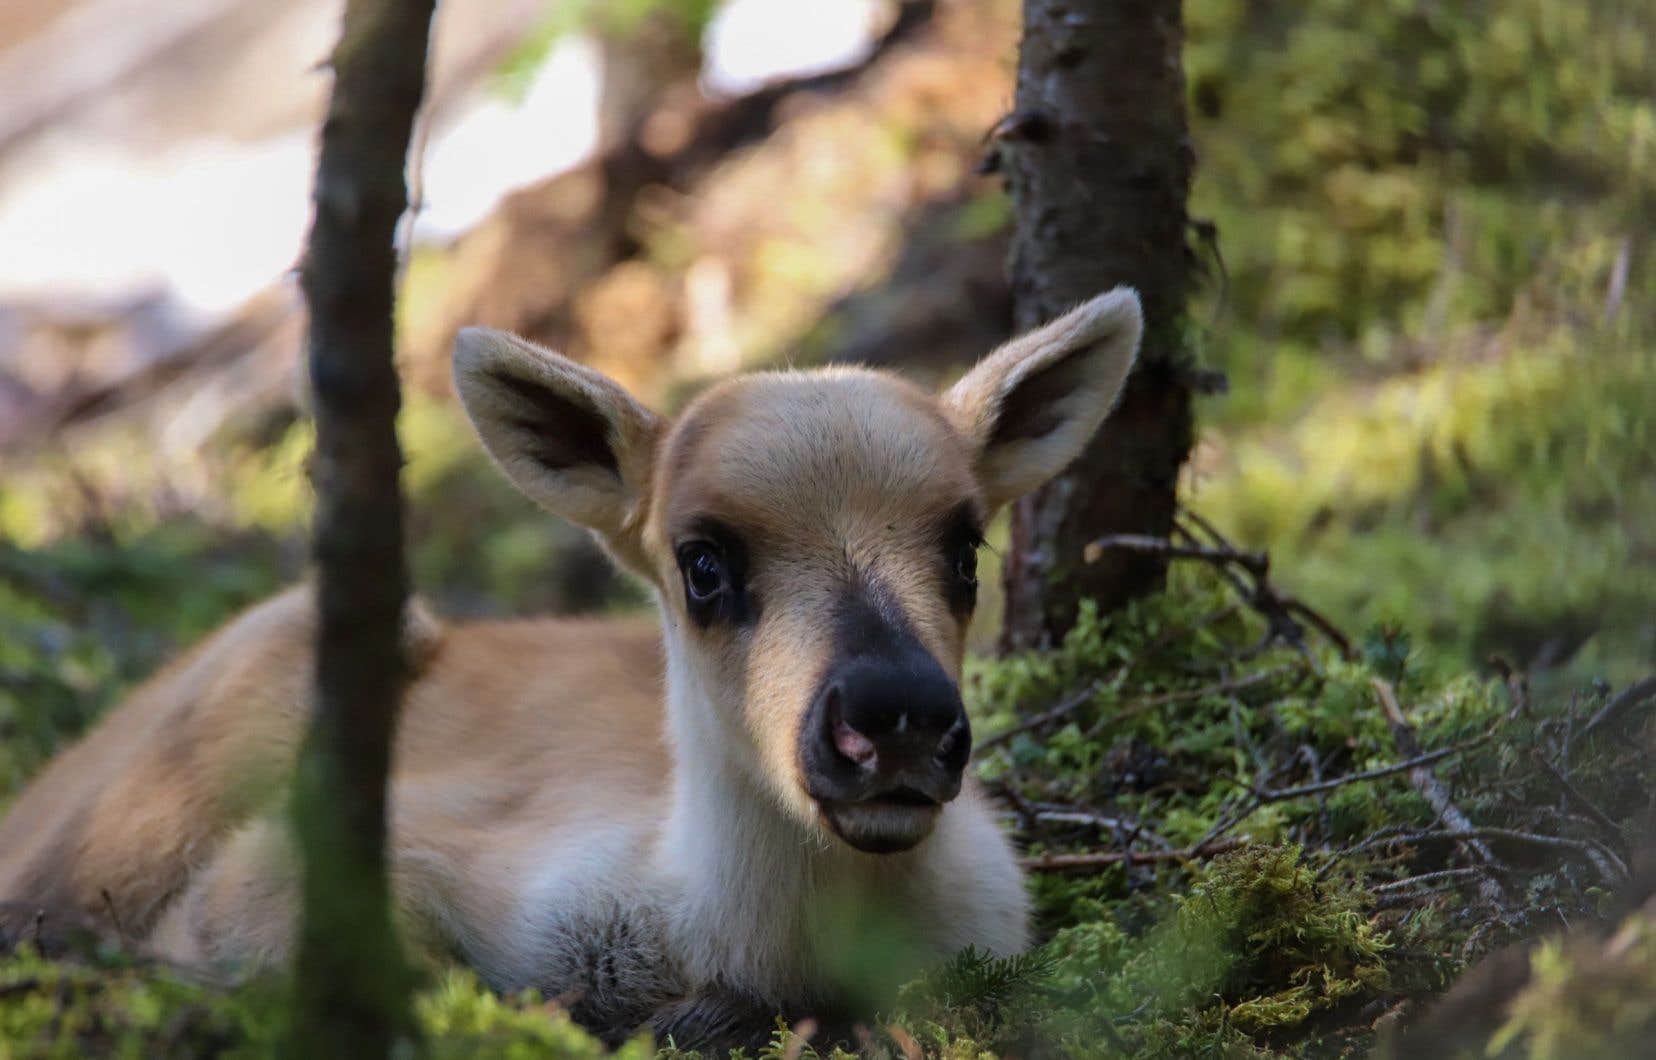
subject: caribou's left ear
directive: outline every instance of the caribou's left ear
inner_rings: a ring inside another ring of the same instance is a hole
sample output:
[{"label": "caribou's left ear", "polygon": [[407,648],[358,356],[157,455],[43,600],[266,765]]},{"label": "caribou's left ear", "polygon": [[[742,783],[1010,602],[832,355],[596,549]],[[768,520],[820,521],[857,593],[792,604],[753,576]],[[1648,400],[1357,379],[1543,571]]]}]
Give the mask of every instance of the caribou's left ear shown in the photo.
[{"label": "caribou's left ear", "polygon": [[455,344],[454,371],[457,392],[489,454],[521,490],[548,510],[594,531],[618,559],[638,572],[647,571],[640,538],[659,419],[612,380],[598,372],[524,340],[502,332],[476,327],[461,330]]},{"label": "caribou's left ear", "polygon": [[1088,301],[1055,320],[1007,343],[980,362],[942,396],[945,407],[957,426],[978,449],[977,475],[991,509],[1033,490],[1064,469],[1083,450],[1113,406],[1134,363],[1143,327],[1139,298],[1133,288],[1119,287]]}]

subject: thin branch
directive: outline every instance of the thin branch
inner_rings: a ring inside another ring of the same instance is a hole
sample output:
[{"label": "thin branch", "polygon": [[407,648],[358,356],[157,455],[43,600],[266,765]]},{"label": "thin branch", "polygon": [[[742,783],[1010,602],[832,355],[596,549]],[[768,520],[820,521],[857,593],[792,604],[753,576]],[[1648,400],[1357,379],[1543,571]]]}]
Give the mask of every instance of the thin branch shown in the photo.
[{"label": "thin branch", "polygon": [[1095,563],[1108,550],[1125,550],[1172,559],[1191,559],[1209,563],[1244,596],[1252,607],[1267,619],[1270,628],[1260,649],[1279,639],[1305,654],[1302,622],[1314,628],[1347,658],[1354,658],[1355,651],[1348,637],[1333,622],[1302,601],[1277,589],[1269,580],[1270,555],[1237,548],[1197,513],[1183,508],[1183,514],[1202,531],[1206,544],[1176,519],[1173,530],[1184,542],[1136,534],[1107,535],[1094,540],[1083,549],[1083,560]]},{"label": "thin branch", "polygon": [[1627,848],[1626,838],[1620,826],[1586,796],[1538,749],[1532,747],[1530,755],[1555,781],[1568,799],[1573,802],[1610,836],[1624,852]]},{"label": "thin branch", "polygon": [[[1254,578],[1252,604],[1264,615],[1289,643],[1299,647],[1299,620],[1309,623],[1338,649],[1345,659],[1355,658],[1355,651],[1348,637],[1336,624],[1309,605],[1268,583],[1268,555],[1266,565],[1256,573],[1250,571]],[[1192,509],[1182,507],[1181,516],[1197,526],[1209,540],[1212,548],[1240,553],[1211,523]],[[1193,541],[1196,537],[1177,520],[1174,526]]]},{"label": "thin branch", "polygon": [[1090,683],[1080,692],[1062,701],[1050,709],[1022,720],[1010,728],[978,742],[978,748],[980,752],[1007,742],[1017,735],[1062,719],[1090,701],[1102,688],[1105,682],[1095,681]]},{"label": "thin branch", "polygon": [[[1220,818],[1205,835],[1188,849],[1187,856],[1192,856],[1197,852],[1218,841],[1220,837],[1244,820],[1264,803],[1249,788],[1247,796],[1238,807],[1229,814]],[[1285,769],[1286,765],[1273,771],[1266,778],[1267,783]]]},{"label": "thin branch", "polygon": [[1185,852],[1186,856],[1193,857],[1199,852],[1218,842],[1222,836],[1244,820],[1260,807],[1260,801],[1251,799],[1230,814],[1218,820],[1202,838]]},{"label": "thin branch", "polygon": [[1262,578],[1268,570],[1268,558],[1264,553],[1240,551],[1232,548],[1177,544],[1166,539],[1134,534],[1116,534],[1101,537],[1086,545],[1083,550],[1083,560],[1088,563],[1096,562],[1107,549],[1121,549],[1173,559],[1195,559],[1218,564],[1234,563]]},{"label": "thin branch", "polygon": [[1193,689],[1177,690],[1153,695],[1130,702],[1117,711],[1103,718],[1085,733],[1089,740],[1132,718],[1159,707],[1204,698],[1208,696],[1233,694],[1291,673],[1295,668],[1291,665],[1284,665]]},{"label": "thin branch", "polygon": [[1566,748],[1565,758],[1568,762],[1575,747],[1580,745],[1595,731],[1618,720],[1623,714],[1647,703],[1656,703],[1656,676],[1651,676],[1634,683],[1615,696],[1588,721],[1572,738]]},{"label": "thin branch", "polygon": [[1309,784],[1274,790],[1255,789],[1254,794],[1263,802],[1272,802],[1325,792],[1352,783],[1378,779],[1426,766],[1448,757],[1465,752],[1486,742],[1494,735],[1492,731],[1451,747],[1423,753],[1398,763],[1357,773],[1348,774]]},{"label": "thin branch", "polygon": [[[1426,764],[1412,766],[1408,773],[1410,782],[1440,817],[1462,836],[1463,847],[1479,861],[1492,866],[1501,865],[1488,846],[1475,832],[1475,827],[1455,803],[1447,789]],[[1376,676],[1371,682],[1392,729],[1394,741],[1400,754],[1408,758],[1418,758],[1421,754],[1417,740],[1403,713],[1390,683]],[[1499,881],[1486,877],[1480,884],[1480,893],[1487,900],[1503,907],[1507,904],[1507,897]]]},{"label": "thin branch", "polygon": [[1125,863],[1131,865],[1173,862],[1182,863],[1212,857],[1245,845],[1248,840],[1238,839],[1219,842],[1189,850],[1149,851],[1120,851],[1041,855],[1022,858],[1019,862],[1026,871],[1070,871],[1094,869]]},{"label": "thin branch", "polygon": [[[1404,843],[1412,844],[1430,842],[1482,843],[1486,840],[1499,840],[1545,848],[1564,850],[1580,855],[1597,869],[1610,884],[1619,883],[1627,877],[1628,871],[1625,865],[1591,842],[1500,827],[1483,826],[1462,829],[1432,830],[1396,835],[1377,841],[1372,845],[1383,846]],[[1360,844],[1354,851],[1370,844]]]},{"label": "thin branch", "polygon": [[[1030,812],[1030,820],[1041,823],[1083,825],[1114,833],[1126,846],[1141,837],[1151,840],[1160,849],[1167,851],[1175,849],[1172,843],[1164,837],[1145,827],[1141,821],[1068,809],[1048,809],[1037,807]],[[1015,811],[1008,815],[1021,818],[1023,813]]]},{"label": "thin branch", "polygon": [[[1125,721],[1158,707],[1219,694],[1234,693],[1285,675],[1293,670],[1291,666],[1280,666],[1194,689],[1176,690],[1146,697],[1131,702],[1099,721],[1086,735],[1091,738]],[[977,743],[980,752],[1003,744],[1018,735],[1063,719],[1088,703],[1099,693],[1119,685],[1125,672],[1119,671],[1108,680],[1093,681],[1081,691],[1045,711],[1021,720],[1011,727]]]},{"label": "thin branch", "polygon": [[1373,893],[1383,893],[1408,887],[1419,887],[1429,884],[1468,877],[1487,877],[1488,869],[1481,867],[1464,867],[1434,871],[1394,881],[1368,885],[1367,889]]}]

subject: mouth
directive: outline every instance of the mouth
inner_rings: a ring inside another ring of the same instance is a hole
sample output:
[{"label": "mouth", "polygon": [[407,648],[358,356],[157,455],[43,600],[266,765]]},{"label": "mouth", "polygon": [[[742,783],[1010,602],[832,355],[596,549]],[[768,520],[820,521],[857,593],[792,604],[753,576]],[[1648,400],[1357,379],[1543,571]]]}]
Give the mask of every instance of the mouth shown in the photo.
[{"label": "mouth", "polygon": [[899,853],[913,848],[930,834],[942,809],[942,803],[912,788],[900,787],[866,799],[854,801],[818,800],[818,806],[825,821],[836,836],[859,851],[875,854]]}]

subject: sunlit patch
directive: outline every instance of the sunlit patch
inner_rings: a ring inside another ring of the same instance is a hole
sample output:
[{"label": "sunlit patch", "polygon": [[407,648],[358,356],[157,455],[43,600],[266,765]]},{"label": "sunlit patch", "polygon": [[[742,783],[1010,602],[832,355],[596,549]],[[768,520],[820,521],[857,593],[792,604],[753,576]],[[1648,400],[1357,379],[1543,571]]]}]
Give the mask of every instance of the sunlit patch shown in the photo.
[{"label": "sunlit patch", "polygon": [[795,0],[726,0],[709,24],[704,43],[706,58],[704,85],[713,93],[733,95],[752,91],[780,78],[825,72],[853,65],[867,56],[882,22],[890,13],[890,5],[879,0],[813,0],[805,4]]}]

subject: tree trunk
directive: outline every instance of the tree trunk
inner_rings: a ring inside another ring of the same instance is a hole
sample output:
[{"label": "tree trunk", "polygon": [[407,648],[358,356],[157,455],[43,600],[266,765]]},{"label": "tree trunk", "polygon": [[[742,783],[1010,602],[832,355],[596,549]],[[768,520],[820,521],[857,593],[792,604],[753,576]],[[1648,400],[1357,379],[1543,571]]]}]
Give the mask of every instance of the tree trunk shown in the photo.
[{"label": "tree trunk", "polygon": [[1184,340],[1184,305],[1194,262],[1186,240],[1186,203],[1193,161],[1186,125],[1180,0],[1027,0],[1014,113],[1001,127],[1000,160],[1014,201],[1016,218],[1011,267],[1016,322],[1020,330],[1038,325],[1092,295],[1121,283],[1136,287],[1143,298],[1147,327],[1138,365],[1114,414],[1069,471],[1015,507],[1006,573],[1007,606],[1004,647],[1015,649],[1052,644],[1072,625],[1081,599],[1092,596],[1108,611],[1163,585],[1165,558],[1114,550],[1090,565],[1082,562],[1083,545],[1107,533],[1167,535],[1171,527],[1178,473],[1192,442],[1190,367]]},{"label": "tree trunk", "polygon": [[395,719],[407,673],[401,643],[407,580],[402,544],[401,453],[394,429],[400,398],[393,357],[394,237],[407,202],[404,168],[413,121],[422,97],[433,0],[347,0],[341,37],[332,57],[334,86],[324,127],[314,194],[315,214],[301,275],[310,314],[308,346],[317,435],[312,474],[318,498],[314,536],[319,611],[315,713],[296,779],[293,812],[303,851],[303,912],[288,1051],[295,1056],[385,1056],[410,1034],[407,973],[394,931],[385,865],[386,789]]}]

